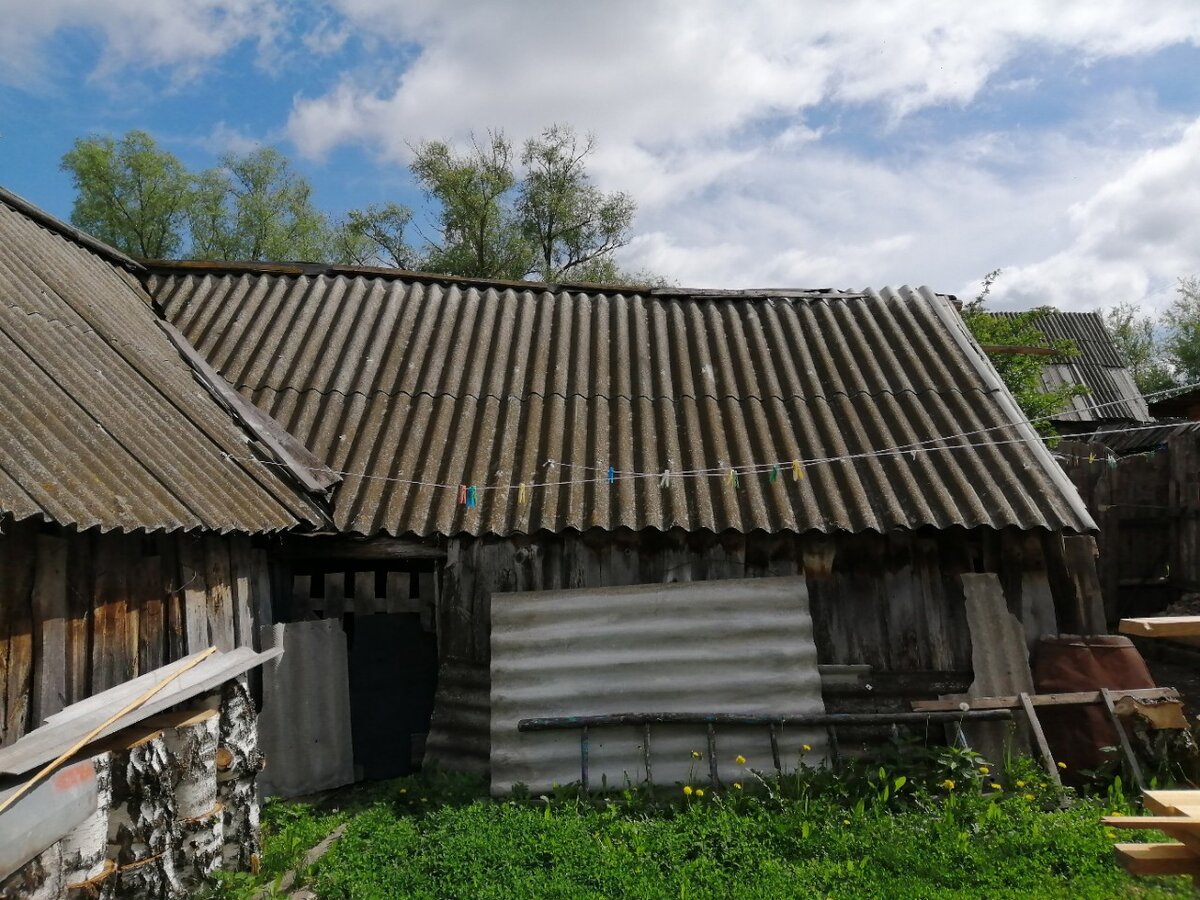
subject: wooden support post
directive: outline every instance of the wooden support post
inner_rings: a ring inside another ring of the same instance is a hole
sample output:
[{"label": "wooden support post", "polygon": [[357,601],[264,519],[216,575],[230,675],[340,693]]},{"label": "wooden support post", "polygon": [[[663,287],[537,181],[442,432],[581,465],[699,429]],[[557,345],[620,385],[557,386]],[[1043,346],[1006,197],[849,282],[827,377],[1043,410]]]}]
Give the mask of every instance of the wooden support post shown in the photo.
[{"label": "wooden support post", "polygon": [[588,728],[585,724],[580,731],[581,780],[582,787],[585,792],[589,790],[589,737]]},{"label": "wooden support post", "polygon": [[707,740],[709,760],[710,781],[713,788],[719,788],[718,762],[715,725],[710,721],[707,726]]},{"label": "wooden support post", "polygon": [[1106,710],[1110,720],[1117,733],[1123,755],[1129,769],[1129,773],[1139,790],[1144,789],[1143,776],[1123,723],[1116,712],[1112,694],[1106,687],[1101,692]]},{"label": "wooden support post", "polygon": [[1030,728],[1034,736],[1036,744],[1048,773],[1052,780],[1061,787],[1061,779],[1055,762],[1029,694],[1023,692],[1018,695]]},{"label": "wooden support post", "polygon": [[36,728],[45,718],[58,712],[66,705],[67,689],[66,680],[67,620],[67,542],[60,537],[40,534],[36,539],[36,572],[32,595],[32,602],[36,644],[32,726]]},{"label": "wooden support post", "polygon": [[643,726],[643,753],[646,778],[646,784],[653,785],[651,765],[650,734],[650,724],[646,722]]}]

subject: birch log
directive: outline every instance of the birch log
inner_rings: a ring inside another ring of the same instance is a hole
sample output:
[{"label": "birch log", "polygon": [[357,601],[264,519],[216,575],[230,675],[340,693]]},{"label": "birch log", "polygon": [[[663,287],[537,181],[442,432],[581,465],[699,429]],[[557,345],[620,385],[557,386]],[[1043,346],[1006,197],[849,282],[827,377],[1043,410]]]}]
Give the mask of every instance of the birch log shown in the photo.
[{"label": "birch log", "polygon": [[113,801],[109,822],[109,855],[117,862],[119,880],[116,889],[119,897],[170,898],[181,893],[174,862],[177,825],[176,805],[169,772],[170,762],[163,733],[157,730],[123,750],[115,749],[111,776]]},{"label": "birch log", "polygon": [[108,858],[108,824],[112,803],[111,769],[114,755],[110,752],[104,752],[90,758],[96,771],[97,787],[97,809],[62,840],[62,861],[64,880],[68,896],[83,896],[99,899],[113,897],[116,881],[115,866]]},{"label": "birch log", "polygon": [[265,761],[257,745],[256,711],[248,689],[246,675],[226,682],[223,689],[220,718],[220,745],[217,752],[218,765],[217,778],[218,801],[223,804],[223,867],[230,870],[257,871],[259,858],[259,808],[256,786],[257,776]]},{"label": "birch log", "polygon": [[175,797],[178,830],[175,854],[177,875],[182,886],[190,892],[198,888],[220,863],[223,831],[222,807],[217,798],[216,760],[219,732],[219,712],[215,709],[169,714],[155,721],[161,726],[170,763],[169,770],[170,784]]},{"label": "birch log", "polygon": [[22,900],[51,900],[63,896],[62,849],[62,842],[59,841],[27,863],[0,883],[0,898],[22,898]]}]

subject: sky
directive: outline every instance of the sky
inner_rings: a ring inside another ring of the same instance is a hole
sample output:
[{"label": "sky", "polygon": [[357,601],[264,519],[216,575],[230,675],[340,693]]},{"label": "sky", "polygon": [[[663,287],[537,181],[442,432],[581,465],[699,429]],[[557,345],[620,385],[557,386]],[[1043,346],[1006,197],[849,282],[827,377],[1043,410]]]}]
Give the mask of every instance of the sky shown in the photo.
[{"label": "sky", "polygon": [[1131,300],[1155,311],[1171,300],[1178,277],[1200,273],[1200,4],[1190,0],[891,2],[572,0],[300,0],[0,0],[0,184],[65,219],[70,213],[74,187],[58,163],[77,137],[144,129],[196,170],[264,143],[277,146],[314,185],[317,204],[333,215],[374,202],[397,201],[429,213],[407,170],[414,144],[435,138],[465,143],[472,134],[500,128],[517,144],[555,122],[596,136],[590,171],[598,187],[627,192],[639,203],[632,242],[619,254],[623,269],[653,271],[684,287],[848,288],[919,285],[970,299],[987,271],[1002,269],[991,296],[995,308],[1096,309]]}]

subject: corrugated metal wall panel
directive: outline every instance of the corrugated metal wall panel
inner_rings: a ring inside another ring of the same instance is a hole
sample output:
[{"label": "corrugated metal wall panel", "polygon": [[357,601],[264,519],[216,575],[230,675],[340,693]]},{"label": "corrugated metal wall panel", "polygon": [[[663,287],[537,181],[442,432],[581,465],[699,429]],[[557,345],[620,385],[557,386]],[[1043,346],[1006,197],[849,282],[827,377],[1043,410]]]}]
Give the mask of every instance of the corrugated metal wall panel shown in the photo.
[{"label": "corrugated metal wall panel", "polygon": [[[906,288],[876,292],[757,292],[728,297],[680,290],[646,295],[447,281],[434,276],[345,272],[207,271],[192,266],[156,269],[148,284],[170,318],[229,381],[285,425],[333,468],[350,473],[334,498],[338,527],[359,533],[492,534],[585,528],[863,531],[952,525],[1087,530],[1094,527],[1076,496],[1064,494],[1052,460],[1027,426],[1011,424],[1016,414],[946,298]],[[840,457],[808,469],[805,481],[743,473],[739,490],[726,483],[726,468]],[[878,452],[982,429],[988,445],[910,454]],[[473,510],[457,502],[459,484],[478,485],[480,502]],[[664,490],[658,473],[714,469],[712,477],[674,478]],[[519,504],[515,485],[530,484],[528,504]],[[611,465],[619,477],[610,487],[605,476]]]},{"label": "corrugated metal wall panel", "polygon": [[[502,594],[493,595],[491,645],[491,760],[493,793],[506,792],[519,782],[539,791],[580,779],[579,732],[520,733],[516,725],[521,718],[633,712],[822,713],[824,708],[804,577],[785,577],[684,584]],[[655,726],[651,734],[651,764],[656,785],[685,781],[704,785],[709,770],[704,726]],[[590,783],[617,786],[644,780],[641,729],[605,727],[591,730]],[[734,758],[743,754],[754,769],[773,769],[767,728],[718,728],[719,777],[728,782],[747,777]],[[794,768],[805,742],[814,748],[808,759],[821,759],[824,733],[787,729],[780,743],[784,767]]]},{"label": "corrugated metal wall panel", "polygon": [[85,529],[195,529],[266,531],[321,521],[303,498],[271,469],[251,460],[246,434],[214,403],[159,327],[150,299],[129,273],[40,222],[45,218],[8,194],[0,193],[0,389],[0,513],[19,519],[35,517]]}]

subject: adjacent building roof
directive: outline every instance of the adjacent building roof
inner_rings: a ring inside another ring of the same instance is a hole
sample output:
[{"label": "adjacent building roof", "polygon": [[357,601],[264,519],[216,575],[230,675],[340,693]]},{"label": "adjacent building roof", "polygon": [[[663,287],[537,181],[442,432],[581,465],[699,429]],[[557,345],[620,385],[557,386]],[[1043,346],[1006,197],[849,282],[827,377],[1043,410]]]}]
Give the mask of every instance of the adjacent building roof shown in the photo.
[{"label": "adjacent building roof", "polygon": [[[985,526],[1085,531],[1095,527],[1072,486],[1021,416],[947,298],[919,290],[699,292],[491,283],[391,271],[294,266],[150,264],[149,290],[169,318],[223,376],[346,478],[334,493],[334,522],[344,532],[422,536],[620,528],[851,531]],[[802,480],[792,480],[790,460],[804,460]]]},{"label": "adjacent building roof", "polygon": [[[1064,312],[1049,310],[1031,321],[1031,325],[1039,330],[1050,340],[1072,340],[1078,348],[1079,356],[1052,358],[1042,366],[1042,382],[1048,390],[1071,385],[1083,385],[1089,392],[1073,398],[1071,407],[1056,416],[1056,421],[1064,423],[1101,423],[1114,421],[1144,423],[1154,421],[1146,402],[1115,345],[1099,312]],[[1012,318],[1022,313],[1001,312],[996,315]]]},{"label": "adjacent building roof", "polygon": [[78,528],[268,532],[325,521],[305,495],[282,479],[277,469],[254,460],[255,447],[230,414],[216,403],[160,327],[160,318],[136,276],[139,264],[0,189],[0,373],[0,517],[36,518]]}]

